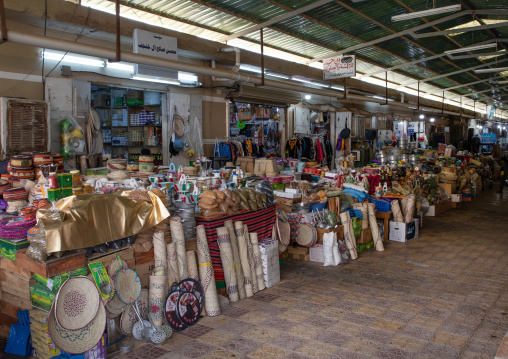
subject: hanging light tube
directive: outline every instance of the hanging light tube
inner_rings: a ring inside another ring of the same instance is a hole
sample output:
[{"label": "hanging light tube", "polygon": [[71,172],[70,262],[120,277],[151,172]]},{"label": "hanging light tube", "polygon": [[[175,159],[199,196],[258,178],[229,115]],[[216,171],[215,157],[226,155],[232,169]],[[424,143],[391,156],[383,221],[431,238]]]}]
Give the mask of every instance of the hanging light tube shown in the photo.
[{"label": "hanging light tube", "polygon": [[508,67],[501,67],[497,68],[481,69],[474,70],[475,73],[489,73],[493,72],[508,71]]},{"label": "hanging light tube", "polygon": [[479,50],[487,48],[497,47],[497,43],[495,42],[493,43],[488,44],[473,46],[465,47],[457,49],[444,51],[445,54],[461,53],[463,52]]},{"label": "hanging light tube", "polygon": [[416,12],[409,13],[393,16],[392,17],[392,21],[396,22],[401,21],[417,18],[435,15],[447,13],[461,10],[461,4],[456,4],[458,5],[453,5],[437,8]]},{"label": "hanging light tube", "polygon": [[130,78],[133,80],[143,81],[150,82],[160,83],[172,85],[180,85],[180,81],[179,81],[168,79],[159,78],[144,76],[139,75],[135,75]]}]

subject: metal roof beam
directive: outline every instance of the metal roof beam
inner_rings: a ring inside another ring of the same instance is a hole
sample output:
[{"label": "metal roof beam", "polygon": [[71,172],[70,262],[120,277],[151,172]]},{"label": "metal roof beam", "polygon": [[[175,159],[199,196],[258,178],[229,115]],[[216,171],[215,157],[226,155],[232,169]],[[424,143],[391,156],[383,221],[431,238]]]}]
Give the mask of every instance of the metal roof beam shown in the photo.
[{"label": "metal roof beam", "polygon": [[371,46],[378,43],[393,39],[408,34],[412,32],[421,30],[426,28],[432,26],[461,17],[461,16],[475,14],[508,15],[508,10],[466,10],[450,15],[434,21],[430,22],[408,29],[367,42],[344,49],[339,52],[334,53],[329,55],[325,57],[315,58],[308,62],[309,63],[317,62],[321,61],[330,57],[341,55],[350,52],[355,51],[359,49]]},{"label": "metal roof beam", "polygon": [[492,61],[488,63],[484,63],[480,65],[475,66],[460,70],[436,76],[429,78],[423,79],[419,81],[413,81],[402,84],[400,85],[406,86],[420,82],[421,83],[423,83],[436,80],[442,78],[455,75],[461,73],[466,72],[484,67],[489,66],[495,65],[506,62],[508,61],[508,59],[504,59],[502,60],[498,60]]},{"label": "metal roof beam", "polygon": [[497,76],[488,79],[472,82],[455,86],[447,88],[441,89],[439,91],[427,93],[428,94],[432,95],[435,94],[440,94],[445,91],[450,91],[458,88],[465,87],[477,84],[486,82],[492,80],[498,79],[501,78],[505,78],[501,76]]},{"label": "metal roof beam", "polygon": [[479,94],[494,90],[498,90],[500,91],[508,89],[508,87],[504,87],[502,88],[491,88],[487,90],[473,92],[462,96],[471,96],[477,94]]},{"label": "metal roof beam", "polygon": [[412,32],[410,34],[412,37],[417,39],[422,38],[426,38],[436,36],[441,36],[441,35],[445,36],[450,34],[454,34],[467,32],[483,30],[492,28],[503,27],[508,26],[508,22],[501,22],[503,23],[498,23],[487,25],[482,25],[456,29],[440,31],[420,33],[419,34]]},{"label": "metal roof beam", "polygon": [[405,63],[381,70],[366,74],[357,76],[354,78],[360,79],[364,77],[374,76],[375,75],[389,71],[393,71],[396,70],[410,66],[423,62],[443,57],[446,54],[440,54],[436,55],[424,58],[414,61]]},{"label": "metal roof beam", "polygon": [[320,0],[316,2],[295,10],[275,17],[262,23],[255,25],[244,30],[227,36],[220,41],[226,42],[245,35],[277,23],[298,15],[324,5],[333,1],[334,0]]},{"label": "metal roof beam", "polygon": [[455,14],[453,14],[437,20],[395,33],[367,42],[344,49],[339,52],[334,53],[329,55],[325,57],[316,58],[312,59],[309,63],[318,62],[331,57],[340,55],[374,45],[378,43],[393,39],[410,33],[411,32],[420,30],[437,24],[455,19],[465,15],[468,15],[472,13],[472,11],[465,10]]}]

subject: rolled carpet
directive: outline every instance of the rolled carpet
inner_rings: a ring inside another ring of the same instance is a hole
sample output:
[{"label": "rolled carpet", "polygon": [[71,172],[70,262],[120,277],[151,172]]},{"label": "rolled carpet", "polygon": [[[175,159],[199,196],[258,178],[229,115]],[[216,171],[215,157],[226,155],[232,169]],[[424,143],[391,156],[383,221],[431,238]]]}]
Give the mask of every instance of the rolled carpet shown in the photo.
[{"label": "rolled carpet", "polygon": [[196,238],[197,246],[197,254],[199,266],[199,270],[200,282],[204,291],[205,301],[205,311],[208,316],[217,316],[221,314],[221,312],[218,300],[214,273],[205,230],[203,225],[198,225],[197,228]]},{"label": "rolled carpet", "polygon": [[223,268],[226,285],[226,288],[230,301],[234,302],[239,300],[238,289],[233,256],[228,229],[224,227],[218,227],[217,230],[218,239],[217,240],[220,250],[220,254]]},{"label": "rolled carpet", "polygon": [[228,229],[230,238],[233,255],[234,260],[235,272],[237,277],[237,281],[239,296],[240,300],[246,298],[245,285],[244,280],[244,276],[240,258],[238,240],[236,236],[235,229],[232,220],[228,220],[224,222],[224,226]]}]

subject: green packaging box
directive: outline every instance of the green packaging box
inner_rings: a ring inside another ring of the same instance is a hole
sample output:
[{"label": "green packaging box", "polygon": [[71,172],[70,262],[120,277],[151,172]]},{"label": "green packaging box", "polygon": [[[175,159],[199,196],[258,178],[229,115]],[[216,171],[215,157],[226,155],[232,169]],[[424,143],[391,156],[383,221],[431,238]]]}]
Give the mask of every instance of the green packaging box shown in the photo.
[{"label": "green packaging box", "polygon": [[63,197],[61,197],[61,192],[60,188],[56,189],[48,189],[48,199],[50,202],[54,202],[59,200]]},{"label": "green packaging box", "polygon": [[83,267],[58,275],[48,278],[43,277],[35,273],[33,275],[33,279],[44,287],[56,294],[60,288],[63,283],[70,277],[83,276],[87,276],[88,272],[87,267]]},{"label": "green packaging box", "polygon": [[30,293],[32,305],[36,307],[46,311],[50,311],[52,305],[55,299],[56,294],[52,292],[48,289],[40,284],[36,284],[30,286]]},{"label": "green packaging box", "polygon": [[61,188],[61,198],[65,198],[71,196],[72,196],[72,187],[68,187],[70,188]]},{"label": "green packaging box", "polygon": [[14,261],[15,259],[16,252],[20,250],[29,246],[29,242],[26,240],[24,240],[16,242],[12,242],[9,240],[4,239],[0,239],[0,255],[4,257]]},{"label": "green packaging box", "polygon": [[59,174],[58,175],[58,179],[59,187],[61,188],[65,188],[72,187],[72,174],[68,173],[61,173]]}]

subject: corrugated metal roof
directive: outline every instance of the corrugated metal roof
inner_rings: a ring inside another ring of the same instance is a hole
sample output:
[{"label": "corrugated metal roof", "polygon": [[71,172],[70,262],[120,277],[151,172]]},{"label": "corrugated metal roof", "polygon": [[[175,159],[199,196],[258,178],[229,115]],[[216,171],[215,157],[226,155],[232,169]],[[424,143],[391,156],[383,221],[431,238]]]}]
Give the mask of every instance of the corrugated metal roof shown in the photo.
[{"label": "corrugated metal roof", "polygon": [[[315,8],[300,15],[291,17],[272,25],[264,30],[265,54],[284,58],[290,61],[305,62],[309,59],[326,57],[342,50],[390,35],[450,15],[444,14],[397,22],[391,22],[391,16],[427,9],[433,2],[418,0],[373,0],[353,3],[349,0],[336,0]],[[121,14],[130,18],[198,36],[218,42],[227,35],[237,33],[252,26],[316,2],[318,0],[121,0]],[[354,51],[358,58],[357,71],[361,74],[368,74],[405,63],[422,59],[437,54],[491,39],[493,33],[508,38],[508,27],[502,27],[488,31],[465,32],[451,36],[438,36],[416,39],[408,34]],[[413,85],[419,81],[458,71],[482,64],[482,60],[475,58],[452,60],[446,57],[423,62],[388,73],[394,82]],[[433,91],[490,78],[488,74],[476,74],[470,70],[453,75],[448,75],[424,84]],[[259,53],[260,35],[257,31],[227,43]],[[445,30],[472,22],[472,17],[468,15],[423,29],[419,33]],[[506,0],[468,0],[472,9],[507,9]],[[114,0],[82,0],[83,4],[114,13]],[[479,84],[454,90],[458,95],[489,88],[487,84]],[[491,22],[502,20],[508,21],[507,16],[489,15],[481,17]],[[459,0],[438,0],[438,7],[457,4]]]}]

